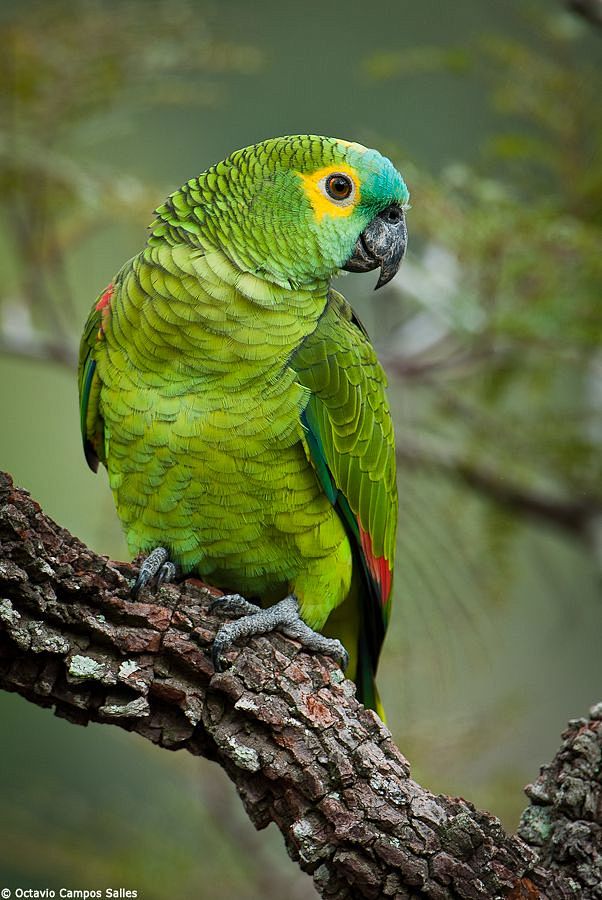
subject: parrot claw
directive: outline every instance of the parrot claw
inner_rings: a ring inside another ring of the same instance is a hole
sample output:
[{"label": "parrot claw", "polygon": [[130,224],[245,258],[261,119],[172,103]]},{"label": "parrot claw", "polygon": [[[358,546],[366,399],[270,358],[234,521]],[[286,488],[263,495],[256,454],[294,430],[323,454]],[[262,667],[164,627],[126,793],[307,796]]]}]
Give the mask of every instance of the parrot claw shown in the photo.
[{"label": "parrot claw", "polygon": [[170,583],[174,581],[177,571],[175,564],[168,560],[161,566],[158,574],[156,584],[156,589],[159,590],[162,585],[166,583]]},{"label": "parrot claw", "polygon": [[156,547],[145,559],[142,564],[137,578],[131,590],[131,595],[133,599],[137,599],[140,593],[150,582],[155,581],[154,588],[156,592],[163,584],[173,581],[176,575],[176,566],[168,558],[168,551],[162,547]]},{"label": "parrot claw", "polygon": [[292,626],[282,628],[283,633],[292,638],[300,642],[306,649],[332,657],[338,662],[343,672],[345,672],[349,663],[349,655],[343,644],[337,639],[326,637],[310,628],[299,618],[299,622]]},{"label": "parrot claw", "polygon": [[[265,609],[247,609],[253,605],[244,600],[242,617],[233,622],[225,624],[218,630],[212,646],[212,659],[216,672],[222,672],[224,667],[223,655],[229,650],[233,642],[240,638],[263,634],[278,630],[301,643],[306,649],[333,657],[345,671],[349,660],[348,654],[340,641],[328,638],[307,626],[300,617],[297,599],[292,595]],[[243,598],[238,595],[226,595],[226,598],[218,598],[212,605],[218,606],[222,600],[228,602],[230,598],[235,599],[239,609]]]}]

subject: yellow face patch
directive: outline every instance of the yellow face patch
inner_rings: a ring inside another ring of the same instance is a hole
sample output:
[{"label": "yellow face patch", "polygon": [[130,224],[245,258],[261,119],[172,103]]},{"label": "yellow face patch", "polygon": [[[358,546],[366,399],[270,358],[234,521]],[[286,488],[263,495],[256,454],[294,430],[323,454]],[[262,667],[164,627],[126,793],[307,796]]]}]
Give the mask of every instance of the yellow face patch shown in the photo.
[{"label": "yellow face patch", "polygon": [[[360,189],[357,171],[346,163],[336,164],[332,164],[308,174],[298,173],[303,185],[304,190],[310,202],[317,221],[321,221],[324,216],[343,217],[350,216],[360,199]],[[350,198],[342,201],[331,198],[327,193],[324,186],[327,178],[338,173],[344,174],[350,178],[354,186],[354,192]]]}]

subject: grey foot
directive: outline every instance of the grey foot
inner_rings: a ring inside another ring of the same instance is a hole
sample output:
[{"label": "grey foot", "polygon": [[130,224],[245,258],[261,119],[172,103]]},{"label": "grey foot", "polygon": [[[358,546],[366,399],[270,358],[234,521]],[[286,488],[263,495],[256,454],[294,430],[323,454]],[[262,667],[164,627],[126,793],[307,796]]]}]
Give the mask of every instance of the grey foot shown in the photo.
[{"label": "grey foot", "polygon": [[[340,641],[328,638],[307,626],[300,617],[298,603],[295,597],[291,595],[270,607],[262,610],[237,595],[232,595],[238,609],[243,609],[242,617],[221,627],[215,637],[212,649],[212,656],[215,669],[219,672],[223,670],[223,655],[236,640],[277,630],[298,641],[307,649],[333,657],[344,670],[348,663],[348,654]],[[219,599],[214,605],[219,605]]]},{"label": "grey foot", "polygon": [[163,583],[167,583],[174,580],[176,573],[176,566],[169,560],[167,550],[162,547],[157,547],[148,555],[142,564],[136,581],[131,591],[131,595],[133,599],[137,599],[140,593],[149,583],[154,581],[154,587],[155,591],[159,589]]}]

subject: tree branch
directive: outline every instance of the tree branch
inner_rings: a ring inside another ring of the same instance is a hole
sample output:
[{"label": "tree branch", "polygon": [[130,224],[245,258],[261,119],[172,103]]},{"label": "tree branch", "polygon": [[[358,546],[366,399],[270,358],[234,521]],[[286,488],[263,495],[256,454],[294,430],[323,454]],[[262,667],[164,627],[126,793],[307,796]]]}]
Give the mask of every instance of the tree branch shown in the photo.
[{"label": "tree branch", "polygon": [[50,340],[43,337],[18,336],[12,335],[8,337],[0,333],[0,356],[8,356],[38,362],[53,362],[66,367],[72,372],[77,368],[78,357],[77,348],[66,339]]},{"label": "tree branch", "polygon": [[451,479],[469,487],[482,496],[515,514],[553,526],[574,536],[590,540],[593,522],[602,515],[602,503],[598,497],[589,495],[577,498],[556,496],[523,486],[503,476],[492,468],[487,468],[452,453],[444,453],[405,439],[398,442],[396,457],[405,467],[412,466],[443,473]]},{"label": "tree branch", "polygon": [[602,0],[565,0],[566,6],[571,10],[582,17],[591,24],[598,28],[602,28]]},{"label": "tree branch", "polygon": [[133,731],[167,749],[181,749],[216,760],[234,781],[247,811],[258,829],[274,820],[282,832],[290,855],[312,878],[324,898],[466,898],[471,900],[597,897],[602,878],[600,835],[602,808],[600,783],[594,782],[602,751],[602,715],[572,724],[558,757],[529,792],[533,804],[523,819],[521,838],[506,834],[494,817],[461,799],[432,795],[409,778],[409,765],[376,715],[357,704],[351,683],[343,680],[331,661],[304,653],[295,642],[278,635],[253,639],[246,648],[230,652],[231,668],[216,675],[208,651],[221,619],[208,608],[215,592],[196,581],[167,586],[146,603],[129,600],[132,566],[107,562],[50,520],[26,492],[16,489],[7,475],[0,475],[0,686],[77,723],[105,722]]}]

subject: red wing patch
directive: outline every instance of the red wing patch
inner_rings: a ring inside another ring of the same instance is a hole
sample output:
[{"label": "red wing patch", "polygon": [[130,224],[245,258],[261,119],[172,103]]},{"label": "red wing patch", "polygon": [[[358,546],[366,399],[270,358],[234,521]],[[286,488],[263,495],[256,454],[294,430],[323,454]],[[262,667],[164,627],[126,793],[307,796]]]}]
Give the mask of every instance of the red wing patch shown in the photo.
[{"label": "red wing patch", "polygon": [[384,556],[376,557],[373,552],[371,536],[359,525],[360,538],[362,547],[370,573],[380,588],[381,598],[381,602],[384,606],[390,595],[392,580],[392,572],[388,561]]},{"label": "red wing patch", "polygon": [[95,310],[101,312],[101,318],[99,331],[97,336],[100,340],[104,334],[104,325],[110,314],[110,307],[112,298],[114,291],[114,286],[112,282],[102,294],[95,307]]}]

